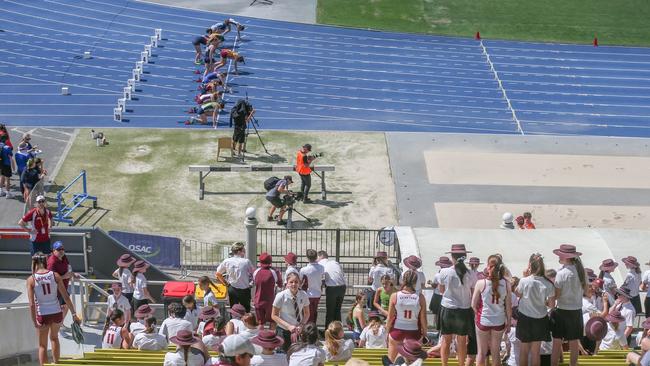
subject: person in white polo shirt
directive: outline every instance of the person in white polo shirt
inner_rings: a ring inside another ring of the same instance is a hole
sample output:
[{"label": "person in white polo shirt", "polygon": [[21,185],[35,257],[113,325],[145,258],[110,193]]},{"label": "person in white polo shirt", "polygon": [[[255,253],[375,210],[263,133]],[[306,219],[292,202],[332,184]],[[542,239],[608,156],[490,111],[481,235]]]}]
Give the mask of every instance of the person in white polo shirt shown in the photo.
[{"label": "person in white polo shirt", "polygon": [[301,268],[300,272],[300,276],[302,284],[302,288],[306,291],[309,298],[310,308],[310,312],[308,322],[316,323],[317,319],[318,306],[320,301],[322,284],[324,272],[324,267],[317,262],[317,252],[311,248],[306,251],[306,256],[309,262],[305,267]]},{"label": "person in white polo shirt", "polygon": [[374,307],[373,301],[377,290],[382,287],[382,282],[381,280],[384,275],[389,275],[395,280],[395,273],[392,268],[389,267],[388,262],[388,253],[384,251],[380,251],[376,253],[374,260],[374,265],[370,268],[368,276],[368,283],[371,287],[371,290],[368,294],[367,308],[371,310],[379,310]]},{"label": "person in white polo shirt", "polygon": [[[227,286],[229,302],[231,307],[235,304],[239,304],[243,305],[247,312],[250,312],[251,306],[251,289],[250,284],[255,268],[248,258],[246,258],[246,252],[244,244],[240,242],[236,242],[231,247],[232,257],[225,259],[217,268],[216,276],[218,281]],[[228,274],[228,280],[224,279],[224,274]]]},{"label": "person in white polo shirt", "polygon": [[327,328],[332,321],[341,321],[341,310],[346,290],[346,278],[343,270],[340,264],[336,261],[328,257],[328,253],[322,250],[318,252],[318,263],[323,266],[324,270],[325,284],[326,288],[325,292],[326,298],[326,315],[325,328]]},{"label": "person in white polo shirt", "polygon": [[121,310],[124,314],[125,318],[125,323],[129,324],[131,320],[131,305],[129,301],[122,293],[122,283],[112,283],[111,286],[112,294],[108,296],[107,302],[106,321],[104,329],[107,329],[110,324],[110,317],[114,310],[117,309]]},{"label": "person in white polo shirt", "polygon": [[300,283],[299,275],[295,273],[289,273],[287,276],[286,289],[278,293],[274,299],[272,313],[272,320],[277,324],[276,331],[279,336],[284,340],[283,348],[286,352],[291,345],[291,336],[293,332],[299,332],[301,326],[307,323],[309,316],[309,299],[306,292],[299,289]]}]

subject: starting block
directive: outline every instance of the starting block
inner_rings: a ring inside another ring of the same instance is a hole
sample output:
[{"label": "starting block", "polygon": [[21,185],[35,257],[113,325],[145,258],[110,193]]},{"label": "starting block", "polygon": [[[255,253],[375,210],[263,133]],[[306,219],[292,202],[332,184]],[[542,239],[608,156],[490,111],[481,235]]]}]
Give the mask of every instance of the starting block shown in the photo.
[{"label": "starting block", "polygon": [[145,45],[144,47],[144,51],[146,52],[148,57],[151,57],[152,53],[152,46],[150,45]]},{"label": "starting block", "polygon": [[149,57],[147,52],[141,52],[141,61],[144,63],[148,63],[148,57]]},{"label": "starting block", "polygon": [[140,81],[140,77],[141,75],[139,70],[137,69],[133,69],[132,74],[132,78],[136,81]]},{"label": "starting block", "polygon": [[61,94],[64,95],[70,95],[70,92],[69,87],[62,87],[61,90]]},{"label": "starting block", "polygon": [[89,51],[85,51],[83,57],[85,59],[90,59],[91,57],[91,52]]},{"label": "starting block", "polygon": [[136,61],[136,70],[137,68],[140,72],[141,74],[143,71],[143,63],[144,65],[143,61]]},{"label": "starting block", "polygon": [[158,40],[156,36],[151,36],[150,38],[151,42],[150,42],[152,47],[155,48],[157,47],[157,42]]},{"label": "starting block", "polygon": [[117,102],[118,109],[119,107],[122,112],[126,111],[125,110],[126,100],[125,98],[119,98]]},{"label": "starting block", "polygon": [[162,29],[154,29],[154,33],[157,38],[157,40],[161,40],[162,34]]},{"label": "starting block", "polygon": [[123,89],[124,99],[127,100],[132,100],[132,94],[131,89],[130,87],[126,87]]},{"label": "starting block", "polygon": [[132,78],[127,80],[127,85],[130,89],[132,93],[135,92],[135,79]]},{"label": "starting block", "polygon": [[114,121],[121,122],[122,120],[122,112],[123,114],[122,108],[118,106],[117,108],[114,108]]}]

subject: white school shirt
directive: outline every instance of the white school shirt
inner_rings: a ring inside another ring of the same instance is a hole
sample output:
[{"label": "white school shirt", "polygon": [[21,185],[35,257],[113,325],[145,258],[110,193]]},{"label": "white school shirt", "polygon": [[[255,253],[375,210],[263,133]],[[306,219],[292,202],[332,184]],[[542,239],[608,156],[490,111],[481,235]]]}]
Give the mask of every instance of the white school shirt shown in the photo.
[{"label": "white school shirt", "polygon": [[202,341],[208,349],[213,349],[213,347],[217,345],[219,340],[222,337],[211,334],[202,337]]},{"label": "white school shirt", "polygon": [[191,309],[186,309],[186,313],[184,317],[184,319],[188,321],[192,324],[193,330],[194,330],[198,327],[199,315],[199,310],[197,309],[189,310]]},{"label": "white school shirt", "polygon": [[392,268],[385,266],[382,264],[378,264],[374,266],[369,270],[368,277],[372,279],[372,283],[371,286],[373,291],[377,291],[378,289],[382,287],[381,278],[385,275],[389,275],[393,278],[395,278],[395,274]]},{"label": "white school shirt", "polygon": [[[132,275],[132,273],[129,269],[125,268],[123,269],[122,270],[122,274],[121,274],[119,279],[122,286],[122,292],[127,294],[132,293],[133,293],[134,289],[130,283],[130,279]],[[118,273],[119,275],[119,270]]]},{"label": "white school shirt", "polygon": [[350,359],[355,348],[354,340],[350,339],[342,339],[338,341],[339,345],[338,353],[336,355],[332,355],[324,343],[323,349],[325,352],[327,362],[328,361],[340,361],[344,362]]},{"label": "white school shirt", "polygon": [[554,296],[554,288],[552,283],[543,277],[530,275],[521,279],[516,289],[517,292],[521,294],[521,298],[519,300],[518,311],[528,317],[538,319],[543,318],[547,316],[547,310],[546,303],[549,297]]},{"label": "white school shirt", "polygon": [[614,279],[609,272],[604,272],[603,277],[603,287],[604,291],[608,293],[608,298],[609,304],[611,307],[614,303],[615,299],[615,290],[617,287],[616,283]]},{"label": "white school shirt", "polygon": [[298,351],[293,353],[290,357],[289,362],[289,366],[317,366],[322,363],[326,363],[326,358],[325,351],[321,348],[317,346],[313,345],[307,345],[307,346]]},{"label": "white school shirt", "polygon": [[43,274],[33,273],[34,283],[34,292],[36,307],[36,314],[41,316],[59,313],[62,311],[57,295],[58,295],[58,287],[55,274],[51,271],[50,271]]},{"label": "white school shirt", "polygon": [[361,340],[365,340],[365,348],[370,349],[374,349],[387,348],[387,333],[385,328],[382,324],[377,331],[377,335],[373,334],[373,330],[368,326],[365,327],[361,333],[360,338]]},{"label": "white school shirt", "polygon": [[[634,327],[635,323],[636,311],[632,303],[628,302],[624,303],[620,307],[620,311],[621,315],[625,318],[625,323],[624,325],[627,326]],[[622,322],[621,324],[622,326],[624,324]]]},{"label": "white school shirt", "polygon": [[493,300],[493,294],[494,294],[491,281],[484,280],[484,287],[481,293],[480,324],[484,326],[500,326],[504,324],[506,319],[505,306],[507,291],[507,284],[505,278],[499,281],[498,289],[499,297],[497,301]]},{"label": "white school shirt", "polygon": [[240,320],[242,319],[233,318],[227,323],[231,323],[233,324],[234,334],[238,334],[243,332],[246,328],[246,327],[242,321]]},{"label": "white school shirt", "polygon": [[147,287],[147,282],[146,278],[142,273],[138,272],[136,275],[135,284],[133,295],[133,298],[137,300],[141,300],[145,299],[145,295],[143,289]]},{"label": "white school shirt", "polygon": [[394,325],[394,328],[400,330],[419,330],[419,314],[420,310],[419,293],[414,293],[410,294],[399,290],[396,294],[396,300],[395,307],[396,317]]},{"label": "white school shirt", "polygon": [[464,275],[464,279],[462,285],[454,267],[451,267],[440,270],[440,284],[446,287],[441,302],[441,306],[450,309],[469,309],[471,306],[471,289],[473,288],[476,281],[469,272]]},{"label": "white school shirt", "polygon": [[622,322],[618,324],[618,329],[616,330],[612,327],[611,323],[607,323],[607,332],[605,336],[600,343],[599,350],[619,350],[627,346],[627,339],[625,335],[625,324]]},{"label": "white school shirt", "polygon": [[251,359],[250,366],[288,366],[287,358],[285,354],[276,354],[268,355],[260,354],[255,356]]},{"label": "white school shirt", "polygon": [[639,295],[639,286],[640,288],[642,278],[640,273],[636,273],[634,270],[630,270],[626,275],[626,277],[624,281],[624,285],[626,285],[626,287],[630,289],[630,294],[633,298],[634,297]]},{"label": "white school shirt", "polygon": [[172,337],[176,336],[177,332],[181,330],[186,330],[193,333],[193,328],[192,324],[188,321],[184,319],[176,318],[168,318],[163,321],[158,334],[164,335],[168,340]]},{"label": "white school shirt", "polygon": [[[415,289],[416,293],[421,293],[421,290],[423,286],[426,282],[426,277],[424,273],[419,269],[416,270],[417,275],[417,279]],[[401,275],[400,283],[404,283],[404,276],[406,272],[407,271],[403,271]]]},{"label": "white school shirt", "polygon": [[557,308],[564,310],[578,310],[582,308],[583,289],[575,266],[573,265],[565,264],[557,273],[554,285],[556,288],[561,289],[561,293],[557,301]]},{"label": "white school shirt", "polygon": [[647,287],[647,295],[645,296],[650,296],[650,270],[646,270],[642,275],[642,283],[646,285]]},{"label": "white school shirt", "polygon": [[133,344],[133,348],[136,348],[140,350],[157,351],[163,350],[167,348],[168,344],[167,339],[163,335],[156,333],[147,333],[141,332],[134,337]]},{"label": "white school shirt", "polygon": [[217,268],[217,272],[228,275],[228,281],[230,285],[237,289],[246,289],[250,288],[251,276],[255,269],[249,259],[237,256],[233,256],[224,260]]},{"label": "white school shirt", "polygon": [[324,273],[324,267],[317,263],[309,263],[304,267],[300,269],[300,277],[302,282],[307,281],[307,289],[306,291],[309,298],[320,298],[321,294],[322,281]]},{"label": "white school shirt", "polygon": [[131,308],[129,301],[125,296],[121,295],[116,301],[115,296],[115,295],[112,294],[108,296],[107,303],[109,309],[114,309],[116,308],[120,310],[124,313],[130,312]]},{"label": "white school shirt", "polygon": [[[435,274],[434,275],[432,281],[433,285],[439,285],[440,283],[440,274],[439,272]],[[433,291],[434,294],[441,295],[441,293],[439,290],[438,286],[435,286],[434,290]]]},{"label": "white school shirt", "polygon": [[130,333],[135,336],[143,332],[146,328],[146,326],[141,322],[143,321],[139,320],[136,322],[132,322],[130,325]]},{"label": "white school shirt", "polygon": [[102,349],[121,349],[122,339],[121,333],[122,327],[117,326],[112,324],[107,330],[102,340]]},{"label": "white school shirt", "polygon": [[329,287],[345,286],[347,282],[346,283],[346,278],[342,268],[338,262],[329,258],[325,258],[318,262],[324,269],[324,275],[325,285]]},{"label": "white school shirt", "polygon": [[[294,326],[299,325],[295,315],[295,310],[293,304],[293,296],[288,288],[277,294],[273,302],[273,307],[280,308],[279,317],[286,322]],[[296,300],[301,318],[303,315],[303,310],[305,306],[309,306],[309,299],[306,292],[299,290],[296,295]],[[277,326],[284,329],[282,325],[278,324]]]},{"label": "white school shirt", "polygon": [[164,360],[164,366],[202,366],[206,363],[203,355],[200,351],[196,349],[191,347],[188,353],[188,360],[187,364],[185,363],[182,350],[177,351],[173,352],[166,352]]}]

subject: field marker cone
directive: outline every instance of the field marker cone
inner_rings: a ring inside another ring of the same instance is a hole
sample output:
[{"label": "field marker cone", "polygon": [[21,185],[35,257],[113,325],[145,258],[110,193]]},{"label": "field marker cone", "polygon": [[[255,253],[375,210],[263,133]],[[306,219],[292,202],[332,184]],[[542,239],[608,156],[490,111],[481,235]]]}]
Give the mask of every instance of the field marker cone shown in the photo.
[{"label": "field marker cone", "polygon": [[596,37],[594,37],[593,44],[594,47],[598,47],[598,38]]},{"label": "field marker cone", "polygon": [[475,37],[476,40],[481,40],[480,32],[478,31],[477,30]]}]

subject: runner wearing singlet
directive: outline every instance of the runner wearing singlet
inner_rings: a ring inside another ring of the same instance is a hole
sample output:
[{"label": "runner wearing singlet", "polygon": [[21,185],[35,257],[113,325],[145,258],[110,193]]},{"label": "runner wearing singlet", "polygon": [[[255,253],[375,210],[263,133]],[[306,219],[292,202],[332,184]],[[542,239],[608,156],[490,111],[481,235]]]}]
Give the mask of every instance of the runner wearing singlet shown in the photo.
[{"label": "runner wearing singlet", "polygon": [[[472,301],[472,305],[476,317],[475,321],[476,327],[478,351],[477,358],[477,364],[481,365],[485,365],[488,351],[493,355],[499,355],[501,342],[505,329],[510,329],[511,309],[511,302],[510,287],[505,279],[505,267],[502,262],[500,256],[492,255],[488,259],[488,278],[478,281],[475,286]],[[492,366],[499,366],[501,361],[499,357],[492,357]]]},{"label": "runner wearing singlet", "polygon": [[124,322],[124,313],[120,310],[116,308],[111,315],[111,324],[106,331],[102,340],[102,349],[128,349],[132,341],[131,336]]},{"label": "runner wearing singlet", "polygon": [[240,62],[245,63],[244,57],[239,54],[233,50],[224,48],[220,50],[220,55],[221,59],[218,63],[214,65],[213,70],[217,69],[224,66],[229,59],[233,61],[235,75],[238,75],[238,69],[237,64]]},{"label": "runner wearing singlet", "polygon": [[34,274],[27,279],[27,289],[31,315],[34,326],[37,330],[38,340],[38,353],[39,361],[41,365],[48,363],[47,349],[48,338],[52,346],[53,363],[58,363],[60,355],[59,330],[63,320],[63,314],[57,295],[60,294],[70,310],[75,323],[80,323],[79,319],[76,315],[74,306],[71,301],[66,289],[60,276],[56,273],[47,269],[47,257],[41,252],[37,252],[32,258],[32,273]]},{"label": "runner wearing singlet", "polygon": [[418,278],[417,272],[413,270],[409,270],[404,273],[402,286],[401,290],[391,295],[389,306],[387,326],[388,338],[388,358],[394,363],[399,348],[404,340],[410,339],[418,341],[426,336],[427,329],[426,308],[426,301],[423,295],[417,293],[415,289]]}]

